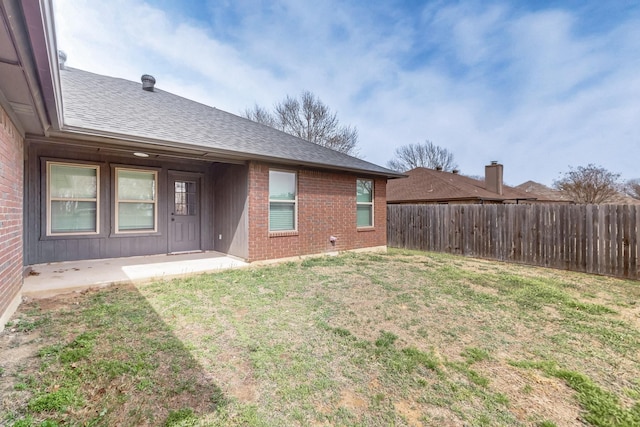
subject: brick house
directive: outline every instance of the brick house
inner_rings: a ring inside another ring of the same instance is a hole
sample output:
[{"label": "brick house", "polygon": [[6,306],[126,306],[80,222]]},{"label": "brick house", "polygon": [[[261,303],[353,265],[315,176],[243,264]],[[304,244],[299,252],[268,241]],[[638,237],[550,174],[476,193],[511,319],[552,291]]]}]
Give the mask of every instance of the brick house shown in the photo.
[{"label": "brick house", "polygon": [[139,83],[64,67],[64,57],[58,58],[50,0],[32,1],[0,0],[0,285],[0,329],[18,305],[24,272],[30,265],[49,262],[199,251],[217,251],[253,261],[348,250],[386,247],[386,179],[402,176],[386,168],[313,144],[249,120],[160,90],[152,76],[143,75]]},{"label": "brick house", "polygon": [[392,204],[491,204],[514,203],[530,203],[535,201],[536,197],[519,189],[503,185],[503,165],[493,161],[490,165],[485,166],[485,179],[481,180],[461,175],[457,171],[451,172],[420,167],[404,172],[409,177],[390,181],[387,186],[387,203]]}]

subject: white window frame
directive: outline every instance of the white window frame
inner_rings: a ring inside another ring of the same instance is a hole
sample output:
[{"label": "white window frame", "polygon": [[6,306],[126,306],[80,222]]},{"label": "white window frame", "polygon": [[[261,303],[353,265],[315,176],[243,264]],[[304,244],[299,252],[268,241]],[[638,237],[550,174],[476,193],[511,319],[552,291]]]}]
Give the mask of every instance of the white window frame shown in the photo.
[{"label": "white window frame", "polygon": [[[149,169],[124,167],[115,167],[114,174],[115,201],[114,206],[114,214],[115,234],[133,234],[156,233],[158,229],[158,171]],[[154,193],[155,197],[154,200],[136,199],[128,199],[120,200],[118,192],[119,184],[118,186],[119,171],[130,171],[135,172],[150,173],[154,175]],[[119,207],[120,203],[153,203],[154,207],[154,222],[153,229],[125,230],[119,230]]]},{"label": "white window frame", "polygon": [[[375,192],[375,181],[372,179],[361,178],[357,178],[356,181],[356,224],[357,228],[361,229],[370,228],[374,227],[375,221],[375,212],[374,208]],[[371,202],[361,202],[357,200],[358,192],[358,183],[361,181],[367,181],[371,183]],[[361,226],[357,224],[357,212],[358,206],[370,206],[371,210],[371,225],[363,225]]]},{"label": "white window frame", "polygon": [[[100,166],[96,165],[81,163],[75,163],[51,161],[46,161],[46,168],[46,236],[69,236],[96,235],[100,233]],[[96,198],[91,198],[56,197],[51,197],[51,167],[55,165],[91,169],[96,170]],[[65,201],[92,202],[96,202],[96,210],[95,231],[63,232],[56,232],[52,231],[51,204],[54,201]]]},{"label": "white window frame", "polygon": [[[298,231],[298,175],[297,171],[286,170],[280,169],[269,169],[268,198],[268,225],[269,233],[273,234],[276,233],[293,233]],[[295,195],[293,200],[283,199],[271,199],[271,172],[289,173],[294,175],[295,187]],[[294,225],[293,229],[283,230],[271,230],[271,202],[278,203],[286,203],[293,204],[294,208]]]}]

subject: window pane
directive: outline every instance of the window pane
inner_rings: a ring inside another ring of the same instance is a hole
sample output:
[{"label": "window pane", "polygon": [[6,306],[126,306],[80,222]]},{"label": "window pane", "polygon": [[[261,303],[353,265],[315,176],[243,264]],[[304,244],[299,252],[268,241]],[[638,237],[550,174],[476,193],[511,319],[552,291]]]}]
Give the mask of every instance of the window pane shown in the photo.
[{"label": "window pane", "polygon": [[368,180],[357,180],[357,202],[372,202],[372,182],[374,181]]},{"label": "window pane", "polygon": [[155,200],[155,172],[120,170],[117,171],[117,172],[118,198],[120,200]]},{"label": "window pane", "polygon": [[372,209],[372,205],[357,205],[357,226],[360,227],[373,226]]},{"label": "window pane", "polygon": [[152,203],[128,203],[120,202],[118,205],[118,231],[139,230],[153,230],[155,225],[154,220],[154,209],[155,205]]},{"label": "window pane", "polygon": [[197,206],[196,203],[196,183],[188,181],[175,181],[174,190],[174,215],[196,215]]},{"label": "window pane", "polygon": [[97,168],[81,167],[64,165],[50,164],[50,196],[53,198],[97,198]]},{"label": "window pane", "polygon": [[270,171],[269,176],[269,196],[270,200],[295,200],[296,190],[296,174],[290,172]]},{"label": "window pane", "polygon": [[58,233],[89,232],[96,232],[96,202],[60,201],[52,201],[50,217],[51,221],[51,232]]},{"label": "window pane", "polygon": [[295,230],[295,203],[284,203],[270,202],[270,210],[269,227],[271,231]]}]

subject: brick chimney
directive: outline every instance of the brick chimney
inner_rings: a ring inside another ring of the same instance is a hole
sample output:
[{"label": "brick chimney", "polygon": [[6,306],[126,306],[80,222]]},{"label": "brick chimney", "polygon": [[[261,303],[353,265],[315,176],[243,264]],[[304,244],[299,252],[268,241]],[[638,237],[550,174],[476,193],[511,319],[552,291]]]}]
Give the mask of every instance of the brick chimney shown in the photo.
[{"label": "brick chimney", "polygon": [[490,165],[485,166],[485,190],[502,195],[503,193],[503,165],[498,163],[497,161],[492,161]]}]

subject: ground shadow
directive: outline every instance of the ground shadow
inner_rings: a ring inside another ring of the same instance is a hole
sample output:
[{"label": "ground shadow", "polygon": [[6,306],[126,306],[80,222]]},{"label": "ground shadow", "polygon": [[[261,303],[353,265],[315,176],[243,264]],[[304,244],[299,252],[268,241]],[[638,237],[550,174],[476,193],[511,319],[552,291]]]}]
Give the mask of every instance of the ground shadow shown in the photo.
[{"label": "ground shadow", "polygon": [[213,374],[204,370],[179,338],[133,285],[118,285],[98,290],[88,290],[47,299],[26,301],[22,304],[5,331],[0,334],[0,375],[4,380],[1,388],[0,425],[38,425],[44,420],[73,425],[174,425],[220,411],[228,403]]}]

